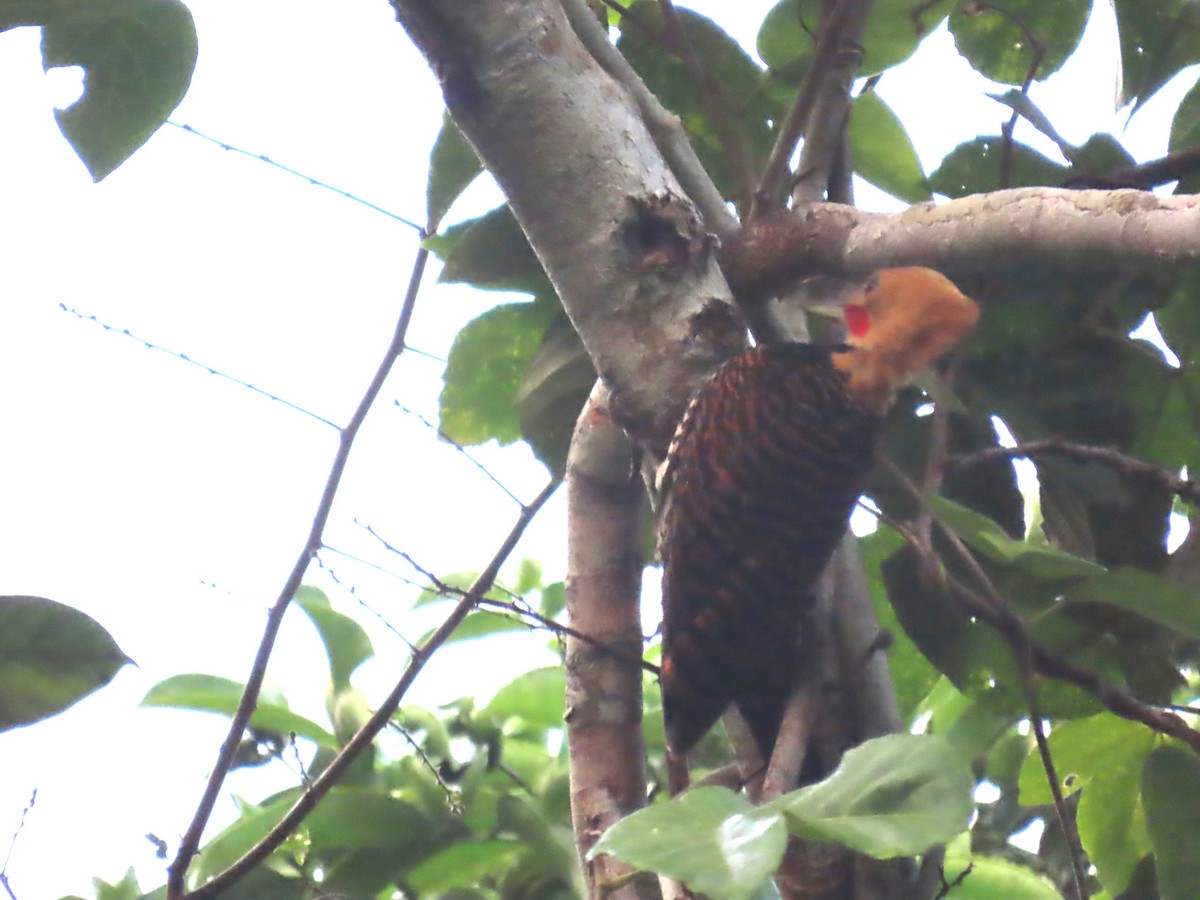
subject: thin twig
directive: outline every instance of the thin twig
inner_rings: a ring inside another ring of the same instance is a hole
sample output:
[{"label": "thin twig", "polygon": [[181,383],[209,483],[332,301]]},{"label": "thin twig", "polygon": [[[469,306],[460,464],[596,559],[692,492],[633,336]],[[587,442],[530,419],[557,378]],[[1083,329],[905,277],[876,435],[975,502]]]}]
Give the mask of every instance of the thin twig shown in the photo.
[{"label": "thin twig", "polygon": [[1027,700],[1029,704],[1030,722],[1043,768],[1052,797],[1057,819],[1067,842],[1077,900],[1087,900],[1086,879],[1084,868],[1084,851],[1076,822],[1069,812],[1047,739],[1036,694],[1031,647],[1027,649],[1021,668],[1027,677]]},{"label": "thin twig", "polygon": [[[316,187],[327,190],[395,220],[417,231],[424,238],[425,230],[415,222],[340,188],[334,186],[278,162],[263,154],[256,153],[231,145],[200,131],[189,125],[168,120],[167,124],[214,144],[225,151],[250,157],[301,179]],[[431,225],[429,230],[436,230],[436,225]]]},{"label": "thin twig", "polygon": [[1111,466],[1121,474],[1153,480],[1191,505],[1200,507],[1200,486],[1191,478],[1184,479],[1167,469],[1109,448],[1071,443],[1057,438],[1022,443],[1014,447],[991,447],[950,460],[950,470],[962,469],[1000,459],[1032,458],[1041,455],[1057,455],[1080,461],[1096,461]]},{"label": "thin twig", "polygon": [[604,70],[628,91],[656,145],[682,188],[696,205],[703,217],[706,228],[721,237],[733,234],[738,229],[738,223],[697,156],[677,116],[668,111],[648,88],[626,59],[611,43],[606,29],[601,26],[583,0],[562,0],[562,7],[580,41]]},{"label": "thin twig", "polygon": [[400,679],[379,707],[275,826],[266,835],[231,866],[186,896],[185,900],[204,900],[217,896],[263,861],[280,846],[324,796],[339,780],[344,772],[389,722],[412,683],[435,651],[442,646],[492,586],[502,565],[506,561],[532,519],[555,491],[559,482],[552,479],[528,505],[522,507],[516,522],[486,567],[475,580],[470,589],[438,627],[413,653]]},{"label": "thin twig", "polygon": [[780,124],[778,135],[758,184],[747,220],[751,221],[761,215],[780,207],[783,197],[789,162],[794,154],[801,135],[807,133],[817,99],[825,88],[825,79],[830,76],[831,64],[846,40],[857,46],[861,36],[861,22],[865,22],[864,6],[869,9],[872,0],[840,0],[821,24],[809,66],[799,87],[793,104]]},{"label": "thin twig", "polygon": [[0,884],[12,900],[18,900],[8,880],[7,869],[20,834],[24,828],[27,816],[34,807],[37,799],[37,790],[35,787],[27,804],[23,809],[17,826],[12,837],[3,863],[0,867]]},{"label": "thin twig", "polygon": [[743,110],[737,108],[719,82],[712,77],[710,69],[698,57],[685,31],[673,0],[659,0],[668,41],[695,84],[709,122],[724,149],[734,175],[738,192],[738,207],[744,212],[749,211],[754,191],[754,170],[743,121]]},{"label": "thin twig", "polygon": [[[992,589],[987,596],[978,593],[946,572],[928,546],[923,545],[912,530],[881,516],[880,518],[896,529],[932,572],[936,573],[965,605],[968,612],[993,628],[1013,648],[1028,646],[1036,671],[1042,675],[1072,684],[1092,696],[1114,714],[1145,725],[1158,733],[1179,739],[1200,754],[1200,732],[1192,728],[1179,716],[1171,712],[1149,706],[1125,691],[1103,681],[1095,672],[1058,658],[1031,639],[1024,621],[1010,609],[1001,596]],[[986,575],[976,559],[952,531],[942,526],[942,532],[951,546],[957,548],[976,580],[989,585]],[[927,505],[915,487],[893,463],[891,470],[900,485],[912,494],[919,504]]]},{"label": "thin twig", "polygon": [[406,334],[412,317],[429,251],[421,246],[417,252],[394,334],[386,352],[352,416],[340,433],[338,446],[307,539],[267,617],[267,622],[244,691],[192,820],[185,833],[175,857],[168,869],[168,899],[183,898],[186,873],[198,849],[204,829],[212,813],[218,794],[231,767],[242,735],[256,707],[270,657],[286,610],[299,587],[311,561],[322,546],[324,530],[355,439],[366,417],[405,347]]}]

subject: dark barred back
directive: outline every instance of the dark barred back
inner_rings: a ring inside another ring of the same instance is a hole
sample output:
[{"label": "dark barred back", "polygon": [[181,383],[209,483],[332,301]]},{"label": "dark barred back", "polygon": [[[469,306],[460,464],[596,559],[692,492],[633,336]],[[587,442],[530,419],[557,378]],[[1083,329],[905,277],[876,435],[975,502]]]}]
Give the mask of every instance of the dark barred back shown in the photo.
[{"label": "dark barred back", "polygon": [[851,402],[844,377],[831,363],[831,348],[802,344],[780,344],[749,349],[728,362],[698,393],[681,422],[664,471],[664,505],[660,531],[664,602],[662,688],[667,739],[675,752],[687,752],[732,703],[736,703],[763,752],[769,757],[798,667],[801,623],[818,579],[847,526],[848,518],[872,465],[879,417]]}]

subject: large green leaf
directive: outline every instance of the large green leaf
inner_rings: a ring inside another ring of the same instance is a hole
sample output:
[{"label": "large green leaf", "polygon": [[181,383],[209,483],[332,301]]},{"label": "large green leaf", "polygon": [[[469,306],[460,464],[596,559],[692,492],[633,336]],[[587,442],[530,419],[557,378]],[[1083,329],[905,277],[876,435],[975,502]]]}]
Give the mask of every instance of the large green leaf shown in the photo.
[{"label": "large green leaf", "polygon": [[1136,99],[1135,111],[1183,67],[1200,60],[1200,5],[1193,0],[1114,0],[1120,39],[1122,70],[1122,91],[1118,103],[1124,105]]},{"label": "large green leaf", "polygon": [[1143,570],[1131,568],[1121,568],[1094,576],[1072,587],[1065,593],[1064,598],[1068,603],[1083,602],[1098,602],[1120,607],[1174,629],[1191,637],[1200,637],[1200,599],[1194,591],[1173,584],[1165,578]]},{"label": "large green leaf", "polygon": [[1023,84],[1035,59],[1035,51],[1040,48],[1041,56],[1034,76],[1039,81],[1058,70],[1078,45],[1091,8],[1090,0],[1058,0],[1050,4],[1042,0],[1004,0],[996,3],[957,4],[950,16],[950,27],[958,49],[974,68],[992,80],[1008,84]]},{"label": "large green leaf", "polygon": [[968,546],[994,561],[1011,565],[1036,578],[1052,581],[1086,578],[1104,573],[1104,569],[1095,563],[1045,545],[1015,540],[1007,535],[998,524],[973,510],[940,496],[929,497],[929,506],[939,522],[959,536]]},{"label": "large green leaf", "polygon": [[905,128],[893,111],[874,91],[855,98],[852,106],[849,124],[849,136],[854,167],[858,174],[882,190],[911,203],[930,199],[931,195],[922,167]]},{"label": "large green leaf", "polygon": [[[773,145],[770,121],[778,121],[786,110],[765,87],[764,73],[736,41],[711,19],[680,6],[676,11],[679,29],[691,50],[702,63],[707,83],[703,83],[672,48],[674,30],[665,26],[659,4],[643,0],[632,5],[631,21],[623,23],[618,47],[645,82],[667,108],[678,115],[702,162],[725,197],[733,197],[736,190],[735,163],[757,172]],[[745,150],[746,160],[733,160],[729,152],[734,144]]]},{"label": "large green leaf", "polygon": [[[880,0],[873,6],[862,41],[865,54],[858,75],[876,75],[910,57],[919,43],[950,12],[954,0]],[[822,8],[821,0],[782,0],[767,13],[757,37],[757,52],[770,68],[793,83],[798,83],[808,63]]]},{"label": "large green leaf", "polygon": [[532,248],[508,206],[504,205],[476,218],[458,224],[441,233],[426,238],[425,245],[445,261],[438,281],[445,283],[462,283],[486,290],[518,291],[543,296],[553,296],[553,291]]},{"label": "large green leaf", "polygon": [[517,396],[524,376],[538,349],[553,314],[545,305],[534,303],[511,303],[495,307],[469,322],[457,335],[448,358],[440,401],[440,429],[448,438],[460,444],[479,444],[493,439],[504,445],[522,438],[516,406]]},{"label": "large green leaf", "polygon": [[753,807],[745,797],[721,787],[698,787],[670,801],[634,813],[609,828],[593,848],[590,857],[607,852],[637,867],[665,874],[680,880],[695,891],[722,900],[749,900],[781,860],[786,843],[786,830],[781,813],[774,807]]},{"label": "large green leaf", "polygon": [[443,217],[457,198],[482,170],[482,164],[447,111],[444,115],[441,130],[431,152],[427,185],[427,229],[435,232]]},{"label": "large green leaf", "polygon": [[484,711],[498,722],[503,722],[511,718],[520,719],[526,726],[545,728],[561,728],[563,723],[565,684],[565,674],[561,666],[542,667],[523,674],[498,691]]},{"label": "large green leaf", "polygon": [[515,399],[522,433],[538,457],[550,471],[560,476],[565,474],[567,454],[576,421],[596,379],[594,367],[580,339],[565,314],[558,313],[546,329],[542,342],[522,378]]},{"label": "large green leaf", "polygon": [[118,167],[164,123],[188,90],[197,57],[197,37],[191,14],[180,0],[110,0],[104,3],[83,3],[64,0],[9,0],[0,4],[0,31],[23,25],[42,25],[43,67],[81,66],[86,70],[84,95],[68,109],[54,111],[59,127],[97,182]]},{"label": "large green leaf", "polygon": [[975,778],[960,754],[939,736],[898,734],[872,739],[848,751],[834,773],[822,782],[800,789],[772,803],[786,813],[791,830],[805,837],[838,842],[864,853],[881,858],[914,855],[963,833],[975,806],[972,797]]},{"label": "large green leaf", "polygon": [[951,843],[947,848],[944,865],[944,880],[949,883],[955,882],[969,866],[970,870],[946,896],[953,900],[1040,900],[1061,900],[1062,895],[1053,882],[1025,867],[1000,857],[974,854],[970,852],[969,840],[965,837]]},{"label": "large green leaf", "polygon": [[0,731],[34,722],[63,711],[82,698],[109,683],[119,669],[131,661],[120,649],[111,636],[99,623],[80,611],[52,600],[30,596],[0,596]]},{"label": "large green leaf", "polygon": [[929,178],[930,189],[952,199],[974,194],[991,192],[1002,187],[1056,186],[1066,179],[1069,169],[1051,161],[1025,144],[1013,143],[1007,183],[1002,184],[1001,167],[1003,140],[1000,136],[979,136],[956,147]]},{"label": "large green leaf", "polygon": [[[1187,93],[1176,110],[1171,127],[1168,150],[1175,151],[1200,145],[1200,80]],[[1181,177],[1174,193],[1189,194],[1200,191],[1200,172],[1192,171]]]},{"label": "large green leaf", "polygon": [[1141,781],[1145,808],[1146,825],[1153,845],[1157,866],[1157,874],[1162,900],[1190,900],[1200,896],[1200,832],[1196,827],[1195,813],[1200,806],[1200,762],[1195,753],[1175,745],[1165,745],[1156,748],[1146,759]]},{"label": "large green leaf", "polygon": [[897,620],[897,613],[889,602],[882,577],[878,574],[883,561],[903,545],[903,540],[892,528],[881,525],[876,532],[860,541],[860,546],[870,586],[873,606],[881,631],[890,636],[886,656],[901,714],[907,719],[939,679],[940,673],[925,657]]},{"label": "large green leaf", "polygon": [[294,599],[296,606],[307,614],[319,633],[329,661],[331,681],[334,691],[340,691],[349,685],[350,676],[361,663],[374,656],[374,651],[369,637],[361,626],[351,618],[332,609],[327,596],[318,588],[303,584],[298,590]]},{"label": "large green leaf", "polygon": [[502,839],[459,843],[450,846],[414,867],[405,883],[422,896],[439,894],[459,888],[465,888],[503,875],[526,849],[522,842]]},{"label": "large green leaf", "polygon": [[[1066,722],[1055,727],[1049,737],[1049,746],[1064,795],[1082,789],[1077,818],[1081,838],[1106,887],[1115,894],[1124,889],[1141,857],[1150,849],[1138,797],[1138,787],[1144,760],[1155,744],[1154,734],[1146,727],[1103,712],[1098,715]],[[1019,777],[1020,802],[1026,805],[1051,803],[1052,798],[1039,752],[1033,750],[1025,761]]]},{"label": "large green leaf", "polygon": [[[161,681],[150,689],[140,703],[147,707],[164,707],[194,710],[232,716],[237,709],[245,686],[229,679],[205,674],[180,674]],[[285,735],[295,732],[299,736],[307,738],[322,746],[336,749],[338,745],[336,738],[321,726],[295,713],[280,703],[260,697],[255,711],[250,720],[250,726]]]}]

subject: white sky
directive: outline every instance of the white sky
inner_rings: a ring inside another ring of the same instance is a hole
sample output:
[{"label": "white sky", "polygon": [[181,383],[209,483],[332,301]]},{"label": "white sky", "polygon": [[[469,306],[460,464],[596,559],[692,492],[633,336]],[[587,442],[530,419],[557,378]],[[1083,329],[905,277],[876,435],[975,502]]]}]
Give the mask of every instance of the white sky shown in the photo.
[{"label": "white sky", "polygon": [[[110,686],[54,720],[0,735],[0,860],[34,787],[39,793],[7,870],[19,900],[91,894],[91,875],[117,880],[132,863],[149,889],[165,877],[145,833],[175,842],[188,821],[225,727],[218,717],[135,707],[150,686],[173,673],[201,671],[244,680],[264,616],[305,536],[336,443],[332,430],[290,409],[59,311],[60,302],[243,379],[338,422],[348,416],[389,339],[415,249],[415,234],[395,221],[168,126],[102,184],[95,186],[56,128],[51,108],[70,88],[41,73],[36,29],[0,33],[0,238],[5,249],[0,329],[0,408],[9,436],[0,449],[0,592],[37,594],[74,605],[103,622],[134,661]],[[415,221],[424,221],[424,172],[442,112],[436,84],[382,0],[326,3],[191,0],[200,38],[200,60],[190,91],[172,119],[336,185]],[[428,568],[442,573],[482,567],[514,520],[514,504],[424,426],[390,406],[395,398],[435,419],[441,366],[426,358],[405,356],[363,432],[330,525],[328,542],[402,571],[352,521],[369,522]],[[981,95],[991,87],[956,57],[945,31],[931,36],[918,60],[885,77],[879,89],[911,129],[927,171],[961,140],[997,130],[1007,111]],[[1116,73],[1096,66],[1115,52],[1115,33],[1100,22],[1087,36],[1091,51],[1033,94],[1064,136],[1073,142],[1124,124],[1112,111]],[[474,690],[484,694],[538,662],[537,642],[504,639],[481,660],[477,647],[437,656],[415,688],[414,698],[429,705]],[[300,713],[321,719],[326,679],[315,637],[302,616],[289,614],[270,678]],[[434,284],[433,267],[409,336],[411,345],[444,357],[456,330],[497,298]],[[414,591],[345,561],[337,573],[415,639],[424,624],[400,617]],[[1125,144],[1141,160],[1162,154],[1172,111],[1190,82],[1168,88],[1135,119]],[[524,447],[478,449],[475,454],[520,497],[531,498],[546,476]],[[562,497],[544,511],[517,552],[542,559],[551,578],[563,574]],[[372,625],[380,657],[357,681],[374,697],[389,687],[404,663],[403,644]],[[292,782],[292,773],[278,768],[231,778],[217,818],[229,821],[235,791],[254,798]],[[755,0],[726,25],[748,45],[769,3]],[[457,210],[459,216],[478,213],[496,202],[495,191],[478,186]],[[317,574],[338,607],[354,613],[356,602]],[[726,3],[691,3],[727,21]]]}]

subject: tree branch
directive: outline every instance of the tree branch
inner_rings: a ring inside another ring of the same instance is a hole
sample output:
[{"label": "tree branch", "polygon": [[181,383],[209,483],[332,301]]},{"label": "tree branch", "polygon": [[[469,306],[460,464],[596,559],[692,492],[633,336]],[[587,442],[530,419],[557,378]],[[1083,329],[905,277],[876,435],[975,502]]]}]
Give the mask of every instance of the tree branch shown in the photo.
[{"label": "tree branch", "polygon": [[271,653],[286,610],[299,587],[309,564],[322,546],[324,529],[353,445],[361,426],[405,346],[405,341],[428,256],[428,250],[421,246],[417,252],[394,334],[385,354],[353,414],[340,433],[338,447],[323,489],[308,537],[270,611],[245,689],[192,820],[168,869],[168,897],[173,899],[184,896],[185,875],[195,854],[223,783],[231,768],[244,731],[256,707]]},{"label": "tree branch", "polygon": [[[639,604],[643,553],[641,543],[645,494],[632,445],[622,430],[612,423],[605,410],[606,390],[598,382],[577,423],[567,467],[568,505],[568,551],[567,606],[572,629],[588,637],[585,641],[569,635],[566,642],[567,689],[565,718],[569,750],[572,818],[578,850],[590,897],[604,896],[617,900],[635,900],[654,895],[653,882],[625,881],[633,869],[609,855],[589,861],[588,852],[607,827],[646,803],[645,748],[642,727],[642,671],[639,663],[643,643]],[[624,658],[597,651],[596,643],[620,652]]]},{"label": "tree branch", "polygon": [[871,213],[836,204],[819,204],[752,222],[735,239],[722,244],[720,262],[731,287],[742,302],[778,295],[801,278],[820,272],[861,273],[891,266],[926,265],[956,276],[994,272],[1009,267],[1037,265],[1064,271],[1183,266],[1200,262],[1200,195],[1162,197],[1139,191],[1079,191],[1050,188],[1023,188],[969,196],[940,204],[928,201],[894,214]]},{"label": "tree branch", "polygon": [[582,43],[556,0],[475,0],[447,3],[430,0],[392,0],[399,19],[440,77],[448,110],[504,192],[611,394],[611,412],[618,423],[656,452],[665,448],[689,396],[727,355],[744,344],[745,331],[715,260],[715,241],[662,156],[626,86],[615,82]]},{"label": "tree branch", "polygon": [[827,45],[827,57],[819,68],[814,55],[815,79],[811,109],[804,127],[804,141],[797,170],[797,177],[791,193],[794,204],[805,204],[819,201],[824,197],[847,123],[850,90],[863,58],[862,37],[875,0],[838,0],[832,11],[822,24],[821,42]]},{"label": "tree branch", "polygon": [[[719,236],[733,234],[739,223],[726,206],[724,200],[697,156],[678,117],[665,108],[624,57],[610,41],[607,34],[582,0],[562,0],[563,9],[580,40],[603,69],[626,88],[637,107],[658,148],[689,197],[701,211],[706,227]],[[622,9],[622,14],[629,14],[629,10]]]},{"label": "tree branch", "polygon": [[951,470],[968,467],[997,459],[1010,459],[1031,458],[1043,455],[1057,455],[1080,461],[1096,461],[1106,464],[1122,474],[1154,481],[1193,506],[1200,506],[1200,486],[1191,478],[1183,479],[1167,469],[1105,447],[1076,444],[1056,439],[1049,439],[1022,443],[1014,447],[991,447],[952,460],[950,464]]},{"label": "tree branch", "polygon": [[217,896],[261,863],[278,848],[338,781],[360,753],[370,745],[381,730],[387,726],[407,691],[430,657],[446,641],[492,586],[502,565],[506,561],[530,522],[558,487],[558,481],[552,479],[528,505],[523,506],[515,523],[487,566],[477,577],[466,594],[425,642],[415,649],[399,681],[379,707],[273,828],[230,867],[185,896],[185,900],[206,900]]}]

